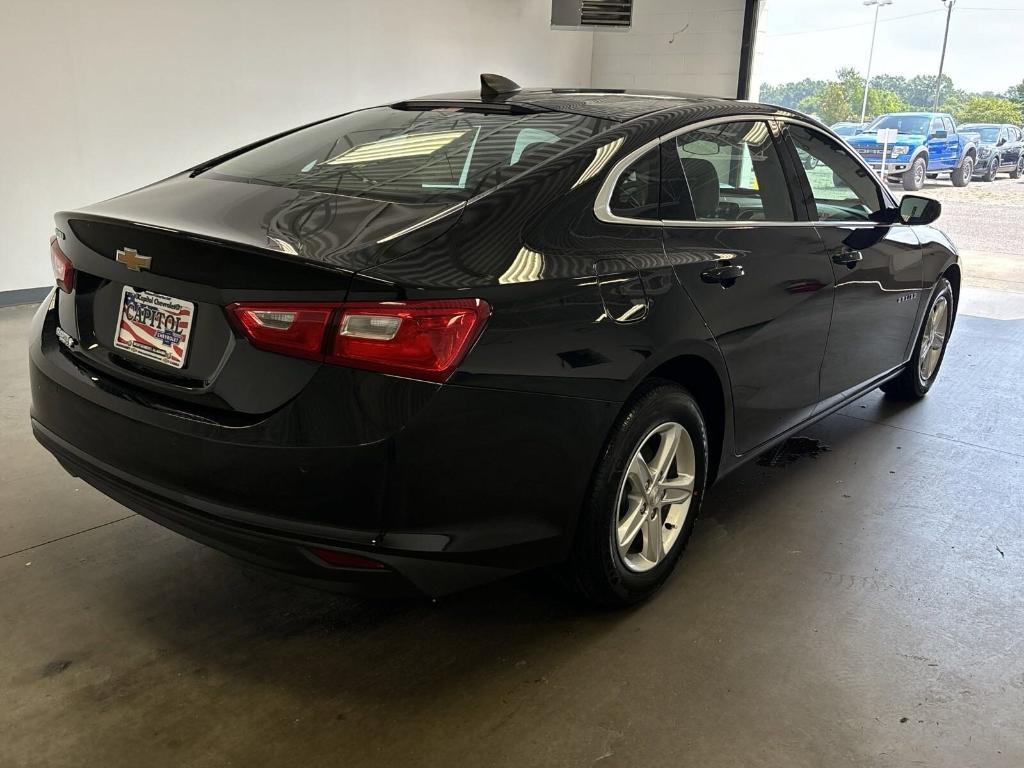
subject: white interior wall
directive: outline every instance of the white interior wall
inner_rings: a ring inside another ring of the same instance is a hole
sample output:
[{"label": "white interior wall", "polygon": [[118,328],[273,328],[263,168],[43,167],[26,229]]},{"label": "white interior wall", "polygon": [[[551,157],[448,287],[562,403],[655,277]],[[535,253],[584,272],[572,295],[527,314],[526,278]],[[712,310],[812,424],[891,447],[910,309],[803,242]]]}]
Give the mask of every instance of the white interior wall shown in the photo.
[{"label": "white interior wall", "polygon": [[627,32],[598,32],[594,34],[592,76],[592,84],[597,87],[668,90],[735,98],[737,89],[745,0],[634,0],[633,28]]},{"label": "white interior wall", "polygon": [[358,107],[429,93],[477,87],[479,71],[501,72],[526,85],[589,85],[592,33],[549,31],[550,0],[174,0],[168,3],[143,0],[5,0],[0,35],[0,137],[4,178],[0,188],[0,229],[4,235],[0,258],[0,291],[51,284],[47,244],[54,211],[78,207],[139,187],[240,145],[305,122]]}]

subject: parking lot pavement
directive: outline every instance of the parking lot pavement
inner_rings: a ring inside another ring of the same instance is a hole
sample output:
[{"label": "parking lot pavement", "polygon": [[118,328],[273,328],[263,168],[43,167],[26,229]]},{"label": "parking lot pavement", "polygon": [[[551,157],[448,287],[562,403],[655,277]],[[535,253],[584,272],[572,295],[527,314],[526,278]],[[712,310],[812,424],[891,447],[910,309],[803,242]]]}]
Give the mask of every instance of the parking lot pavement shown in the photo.
[{"label": "parking lot pavement", "polygon": [[[963,262],[965,284],[1000,291],[1024,292],[1024,179],[1014,180],[1001,175],[995,182],[974,181],[965,188],[954,188],[948,179],[928,180],[920,194],[938,199],[944,208],[936,225],[949,235],[960,250]],[[890,187],[898,195],[904,194],[901,185],[895,184]]]}]

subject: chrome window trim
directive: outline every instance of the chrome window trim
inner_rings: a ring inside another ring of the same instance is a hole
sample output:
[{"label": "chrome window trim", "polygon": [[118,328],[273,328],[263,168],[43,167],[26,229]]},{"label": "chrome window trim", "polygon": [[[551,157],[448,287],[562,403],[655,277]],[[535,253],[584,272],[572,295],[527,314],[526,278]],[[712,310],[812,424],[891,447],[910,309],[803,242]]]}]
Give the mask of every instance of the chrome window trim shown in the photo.
[{"label": "chrome window trim", "polygon": [[[824,135],[833,140],[838,139],[811,122],[795,116],[738,113],[731,115],[711,118],[686,125],[647,142],[631,152],[614,164],[608,172],[595,198],[593,210],[596,217],[606,223],[651,226],[670,226],[676,228],[734,228],[773,227],[833,227],[840,226],[865,228],[879,226],[878,222],[864,221],[757,221],[746,220],[738,221],[641,219],[619,216],[610,211],[611,194],[621,175],[630,165],[649,151],[659,148],[661,144],[686,133],[706,127],[723,123],[751,121],[792,123]],[[855,159],[873,180],[883,199],[892,207],[898,207],[894,197],[878,180],[874,172],[857,152],[847,152],[849,156]]]},{"label": "chrome window trim", "polygon": [[659,219],[639,219],[617,216],[610,211],[610,202],[612,193],[621,175],[630,165],[649,151],[658,147],[666,137],[659,137],[634,150],[615,163],[607,173],[606,177],[598,191],[594,204],[594,213],[598,219],[607,223],[661,226],[663,222]]}]

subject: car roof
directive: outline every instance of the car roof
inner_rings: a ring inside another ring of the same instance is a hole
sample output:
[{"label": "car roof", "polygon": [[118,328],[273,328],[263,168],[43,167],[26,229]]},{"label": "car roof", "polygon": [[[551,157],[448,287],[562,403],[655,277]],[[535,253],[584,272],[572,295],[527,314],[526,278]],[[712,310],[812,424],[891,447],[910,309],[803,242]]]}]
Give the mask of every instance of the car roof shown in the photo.
[{"label": "car roof", "polygon": [[[629,91],[617,89],[559,88],[524,88],[513,93],[504,93],[486,97],[479,91],[464,91],[429,95],[406,100],[403,104],[459,104],[508,105],[590,116],[618,122],[624,122],[673,107],[679,108],[721,105],[735,100],[712,96],[658,91]],[[744,102],[745,107],[752,105]]]}]

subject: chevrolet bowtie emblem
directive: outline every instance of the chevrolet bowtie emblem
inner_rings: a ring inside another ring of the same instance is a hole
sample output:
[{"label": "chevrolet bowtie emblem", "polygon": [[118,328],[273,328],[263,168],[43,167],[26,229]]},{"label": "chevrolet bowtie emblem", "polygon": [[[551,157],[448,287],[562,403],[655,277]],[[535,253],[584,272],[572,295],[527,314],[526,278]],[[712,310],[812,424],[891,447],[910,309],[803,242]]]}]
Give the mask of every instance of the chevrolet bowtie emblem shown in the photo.
[{"label": "chevrolet bowtie emblem", "polygon": [[144,269],[148,270],[151,263],[151,257],[141,256],[134,248],[123,248],[125,249],[116,251],[116,261],[126,266],[133,271],[140,271]]}]

